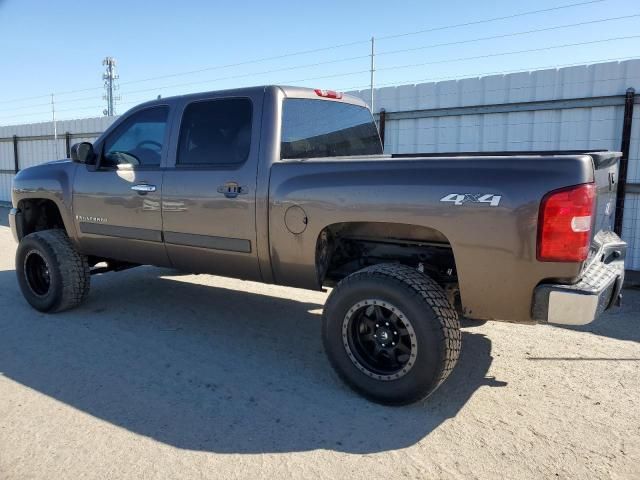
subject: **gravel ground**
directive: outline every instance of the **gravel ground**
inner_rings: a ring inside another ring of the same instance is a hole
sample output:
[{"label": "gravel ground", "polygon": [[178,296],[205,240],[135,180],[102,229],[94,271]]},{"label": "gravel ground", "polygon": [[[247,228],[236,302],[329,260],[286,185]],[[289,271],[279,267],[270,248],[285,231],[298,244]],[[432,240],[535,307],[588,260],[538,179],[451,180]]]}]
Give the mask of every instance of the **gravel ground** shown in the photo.
[{"label": "gravel ground", "polygon": [[424,403],[402,408],[383,407],[365,401],[345,387],[332,371],[321,349],[320,314],[326,294],[202,275],[181,275],[169,270],[146,267],[94,277],[89,301],[74,311],[48,316],[30,309],[18,291],[13,264],[15,244],[6,225],[6,210],[0,210],[0,319],[0,479],[155,478],[330,478],[640,478],[640,290],[625,290],[625,307],[606,315],[588,327],[571,329],[489,323],[464,327],[463,352],[456,371],[438,391]]}]

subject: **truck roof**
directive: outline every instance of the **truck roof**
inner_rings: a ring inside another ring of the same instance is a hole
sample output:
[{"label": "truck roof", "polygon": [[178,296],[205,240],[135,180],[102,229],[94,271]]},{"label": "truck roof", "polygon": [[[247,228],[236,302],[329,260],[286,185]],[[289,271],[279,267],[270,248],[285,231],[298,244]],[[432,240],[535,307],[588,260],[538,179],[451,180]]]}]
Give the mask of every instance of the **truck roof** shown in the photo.
[{"label": "truck roof", "polygon": [[158,104],[165,104],[172,101],[185,99],[190,100],[194,100],[208,98],[212,96],[242,96],[254,93],[263,92],[270,90],[280,90],[286,98],[300,98],[319,99],[353,104],[365,107],[369,107],[367,103],[358,97],[346,94],[342,94],[341,98],[337,99],[332,99],[319,96],[313,88],[277,85],[263,85],[242,88],[207,91],[159,98],[141,103],[132,108],[137,108],[142,105],[147,106]]}]

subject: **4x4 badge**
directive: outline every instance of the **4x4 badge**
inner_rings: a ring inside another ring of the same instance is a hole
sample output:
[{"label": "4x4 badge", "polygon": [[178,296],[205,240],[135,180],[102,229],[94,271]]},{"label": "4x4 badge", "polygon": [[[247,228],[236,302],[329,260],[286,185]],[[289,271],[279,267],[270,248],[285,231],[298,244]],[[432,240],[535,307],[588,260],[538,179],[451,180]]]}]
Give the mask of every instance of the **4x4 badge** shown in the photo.
[{"label": "4x4 badge", "polygon": [[451,194],[446,195],[439,200],[442,202],[451,202],[455,205],[462,205],[466,203],[483,203],[493,207],[498,206],[502,197],[501,195],[477,193],[479,194],[464,193],[464,194],[451,193]]}]

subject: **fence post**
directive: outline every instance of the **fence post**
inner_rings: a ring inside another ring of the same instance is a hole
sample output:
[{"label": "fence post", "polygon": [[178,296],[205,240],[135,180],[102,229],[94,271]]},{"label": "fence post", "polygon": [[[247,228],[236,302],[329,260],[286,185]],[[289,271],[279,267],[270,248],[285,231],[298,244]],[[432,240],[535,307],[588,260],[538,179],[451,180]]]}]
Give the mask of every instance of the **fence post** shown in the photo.
[{"label": "fence post", "polygon": [[18,139],[17,135],[13,135],[13,142],[14,162],[14,172],[17,173],[19,172],[19,168],[18,147]]},{"label": "fence post", "polygon": [[385,109],[381,109],[379,115],[379,132],[384,152],[385,140],[386,117],[386,111]]},{"label": "fence post", "polygon": [[70,132],[67,131],[65,134],[66,155],[66,158],[71,158],[70,154],[71,142],[70,144],[71,139],[71,135]]},{"label": "fence post", "polygon": [[631,136],[632,122],[635,92],[634,88],[628,88],[626,92],[623,121],[621,147],[622,157],[620,158],[618,182],[616,197],[616,206],[614,224],[614,232],[621,237],[623,223],[625,199],[627,182],[627,178],[629,155]]}]

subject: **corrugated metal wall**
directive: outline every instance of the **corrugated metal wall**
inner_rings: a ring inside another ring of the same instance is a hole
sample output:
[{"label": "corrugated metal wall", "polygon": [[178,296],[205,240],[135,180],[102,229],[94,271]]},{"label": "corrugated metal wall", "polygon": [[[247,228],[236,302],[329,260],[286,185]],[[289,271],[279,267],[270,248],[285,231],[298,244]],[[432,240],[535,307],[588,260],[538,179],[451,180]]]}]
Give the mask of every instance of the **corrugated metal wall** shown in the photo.
[{"label": "corrugated metal wall", "polygon": [[[620,149],[623,114],[623,106],[598,107],[449,116],[388,121],[386,125],[386,152],[395,153],[517,150]],[[382,108],[390,112],[523,102],[621,95],[631,86],[640,92],[640,60],[632,60],[556,69],[384,88],[375,90],[375,110]],[[623,237],[629,244],[628,268],[640,270],[640,194],[630,193],[626,199],[623,230]],[[54,141],[50,140],[25,140],[18,144],[21,168],[56,158]],[[635,106],[629,163],[628,182],[640,184],[640,106]],[[68,131],[75,134],[85,132],[102,132],[115,118],[98,118],[58,122],[58,131],[61,136]],[[51,122],[0,128],[0,137],[46,135],[54,133]],[[0,170],[13,170],[13,146],[11,142],[0,141]],[[0,200],[9,200],[12,174],[0,174]],[[58,157],[63,157],[65,152],[64,137],[58,141]],[[350,92],[369,102],[369,91]],[[93,136],[81,139],[74,138],[73,143],[84,140],[91,141]]]},{"label": "corrugated metal wall", "polygon": [[11,200],[11,186],[13,178],[13,174],[5,173],[0,173],[0,201],[7,202]]},{"label": "corrugated metal wall", "polygon": [[[507,113],[463,115],[413,119],[390,120],[386,122],[385,149],[387,153],[454,152],[467,151],[538,150],[606,149],[620,151],[623,119],[623,106],[610,106]],[[389,112],[462,107],[468,106],[622,95],[631,87],[640,93],[640,59],[590,65],[431,83],[383,88],[374,91],[375,112],[382,108]],[[622,237],[629,243],[628,268],[640,271],[640,194],[628,193],[626,197]],[[633,117],[628,179],[629,183],[640,183],[640,105],[636,104]],[[370,101],[369,89],[351,93]]]}]

